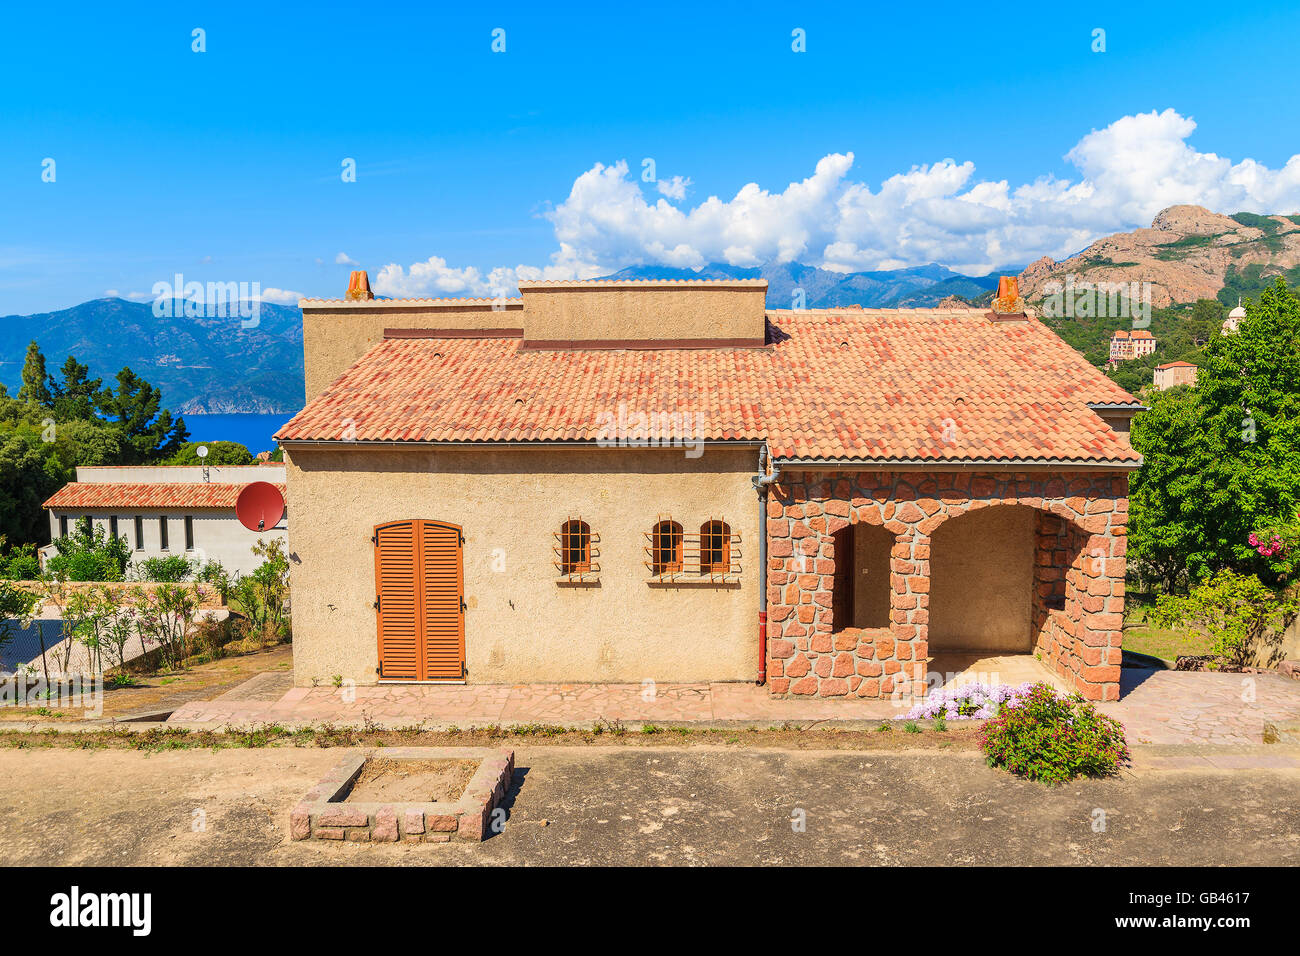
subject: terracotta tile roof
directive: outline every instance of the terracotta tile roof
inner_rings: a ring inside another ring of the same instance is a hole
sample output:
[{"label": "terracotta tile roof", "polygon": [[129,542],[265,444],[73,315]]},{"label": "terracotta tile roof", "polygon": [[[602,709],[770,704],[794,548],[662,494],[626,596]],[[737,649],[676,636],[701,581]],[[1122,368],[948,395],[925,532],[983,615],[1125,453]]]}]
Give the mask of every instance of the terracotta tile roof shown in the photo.
[{"label": "terracotta tile roof", "polygon": [[1032,460],[1137,463],[1141,458],[1089,408],[1089,404],[1134,405],[1138,403],[1038,321],[990,323],[981,309],[769,312],[769,345],[761,348],[630,350],[521,350],[519,339],[390,339],[375,346],[277,433],[279,441],[340,440],[348,432],[359,441],[596,441],[601,435],[601,415],[618,415],[622,403],[630,414],[689,413],[699,415],[698,435],[710,440],[767,440],[775,457],[876,460]]},{"label": "terracotta tile roof", "polygon": [[1183,361],[1176,361],[1156,366],[1158,370],[1173,368],[1182,367],[1198,368],[1195,364]]},{"label": "terracotta tile roof", "polygon": [[[89,482],[74,482],[66,485],[44,502],[43,508],[72,509],[134,508],[145,509],[234,509],[236,500],[245,483],[168,482],[162,483]],[[275,487],[285,494],[285,485],[276,483]]]}]

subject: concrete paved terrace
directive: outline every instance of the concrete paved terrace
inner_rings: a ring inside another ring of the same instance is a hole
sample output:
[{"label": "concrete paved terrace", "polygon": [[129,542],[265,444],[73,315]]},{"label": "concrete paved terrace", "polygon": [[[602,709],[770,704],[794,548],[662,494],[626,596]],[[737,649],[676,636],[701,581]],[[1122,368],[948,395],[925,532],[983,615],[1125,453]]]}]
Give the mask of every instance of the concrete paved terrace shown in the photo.
[{"label": "concrete paved terrace", "polygon": [[[238,694],[183,705],[170,716],[169,723],[200,726],[276,723],[284,725],[312,724],[447,727],[536,724],[591,725],[605,720],[635,724],[769,726],[790,722],[875,723],[900,716],[902,709],[891,701],[852,699],[773,699],[765,688],[746,683],[610,684],[435,685],[387,685],[350,688],[293,688],[277,700],[242,700]],[[1251,675],[1125,669],[1120,700],[1099,707],[1125,724],[1131,743],[1224,745],[1262,743],[1265,722],[1300,722],[1300,683],[1272,674]],[[1015,674],[1015,682],[1034,677],[1026,671]]]}]

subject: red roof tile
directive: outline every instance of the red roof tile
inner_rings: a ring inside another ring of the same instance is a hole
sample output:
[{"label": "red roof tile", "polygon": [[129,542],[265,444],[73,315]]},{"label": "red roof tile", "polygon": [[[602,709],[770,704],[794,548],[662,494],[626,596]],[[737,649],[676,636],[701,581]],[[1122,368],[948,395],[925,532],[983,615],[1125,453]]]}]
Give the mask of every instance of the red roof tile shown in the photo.
[{"label": "red roof tile", "polygon": [[393,339],[377,344],[276,434],[281,441],[327,440],[457,442],[595,441],[601,436],[601,415],[678,412],[699,415],[698,435],[709,440],[767,440],[776,458],[895,460],[1033,460],[1135,463],[1141,458],[1087,406],[1137,402],[1038,321],[990,323],[982,310],[855,310],[769,313],[769,346],[754,348],[618,350],[521,350],[519,339]]},{"label": "red roof tile", "polygon": [[[74,482],[66,485],[44,502],[44,508],[73,509],[133,508],[146,509],[234,509],[236,500],[246,483],[214,483],[192,482],[158,483]],[[275,484],[283,496],[286,485]]]}]

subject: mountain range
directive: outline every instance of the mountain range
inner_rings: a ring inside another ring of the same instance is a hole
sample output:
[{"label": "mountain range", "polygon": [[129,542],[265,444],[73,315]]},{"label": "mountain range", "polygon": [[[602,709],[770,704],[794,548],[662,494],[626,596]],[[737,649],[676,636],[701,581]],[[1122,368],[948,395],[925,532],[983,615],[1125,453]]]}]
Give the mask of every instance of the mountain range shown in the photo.
[{"label": "mountain range", "polygon": [[297,307],[260,303],[255,327],[243,328],[249,321],[234,317],[156,317],[152,302],[136,302],[106,297],[54,312],[0,317],[0,382],[16,395],[29,341],[36,340],[45,354],[47,371],[56,375],[69,353],[90,367],[91,375],[111,380],[125,365],[161,389],[165,405],[175,413],[188,414],[245,412],[280,413],[295,411],[302,405],[304,393],[301,312]]},{"label": "mountain range", "polygon": [[[895,270],[839,273],[795,262],[744,268],[717,263],[695,270],[652,265],[628,267],[608,277],[618,279],[768,279],[770,307],[927,307],[945,303],[987,301],[1000,275],[1020,274],[1020,291],[1031,304],[1042,298],[1046,284],[1073,275],[1076,282],[1152,282],[1152,304],[1156,309],[1215,297],[1234,306],[1238,295],[1252,295],[1279,274],[1300,286],[1300,216],[1220,215],[1200,207],[1183,205],[1162,210],[1149,227],[1106,237],[1059,263],[1047,256],[1025,267],[1003,266],[983,276],[967,277],[936,263]],[[292,413],[302,406],[304,391],[301,313],[297,307],[261,303],[258,325],[245,329],[238,318],[172,318],[155,316],[152,304],[107,297],[50,313],[0,318],[0,382],[16,393],[28,341],[37,340],[46,356],[48,370],[55,373],[69,353],[90,366],[92,374],[109,379],[126,365],[162,389],[165,404],[179,414],[230,413]]]},{"label": "mountain range", "polygon": [[934,306],[951,295],[972,299],[996,288],[998,276],[1019,273],[1021,266],[1005,266],[978,277],[967,277],[936,263],[894,270],[841,273],[797,263],[774,263],[755,268],[743,268],[714,262],[698,270],[651,265],[626,268],[607,277],[613,279],[717,279],[762,278],[769,282],[767,302],[771,308],[791,308],[795,301],[796,289],[803,290],[803,308],[835,308],[856,304],[870,308]]},{"label": "mountain range", "polygon": [[1218,214],[1196,205],[1174,205],[1156,214],[1151,226],[1098,239],[1082,251],[1059,262],[1047,256],[1029,265],[1020,276],[1020,293],[1032,303],[1043,296],[1047,283],[1064,283],[1068,275],[1077,283],[1151,283],[1151,305],[1158,309],[1218,297],[1224,305],[1236,306],[1238,296],[1252,296],[1280,275],[1293,285],[1300,283],[1300,215]]}]

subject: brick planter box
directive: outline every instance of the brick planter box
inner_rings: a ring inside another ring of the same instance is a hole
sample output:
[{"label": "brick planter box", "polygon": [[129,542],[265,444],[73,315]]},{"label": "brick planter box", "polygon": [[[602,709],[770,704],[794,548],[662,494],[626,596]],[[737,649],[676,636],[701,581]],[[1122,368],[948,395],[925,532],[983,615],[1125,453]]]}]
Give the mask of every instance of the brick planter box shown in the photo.
[{"label": "brick planter box", "polygon": [[[362,842],[448,842],[454,837],[461,840],[480,842],[491,832],[492,814],[507,793],[514,768],[514,751],[507,749],[475,748],[384,748],[353,753],[334,767],[290,813],[290,832],[293,840],[311,839]],[[394,760],[480,760],[480,764],[456,802],[366,802],[344,801],[368,759],[373,757]]]}]

